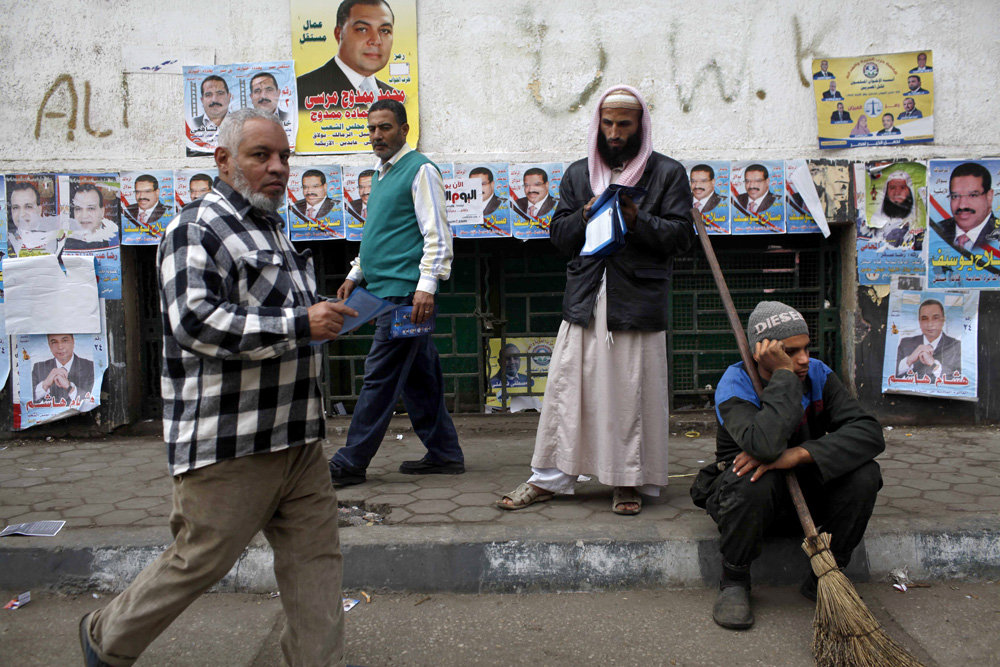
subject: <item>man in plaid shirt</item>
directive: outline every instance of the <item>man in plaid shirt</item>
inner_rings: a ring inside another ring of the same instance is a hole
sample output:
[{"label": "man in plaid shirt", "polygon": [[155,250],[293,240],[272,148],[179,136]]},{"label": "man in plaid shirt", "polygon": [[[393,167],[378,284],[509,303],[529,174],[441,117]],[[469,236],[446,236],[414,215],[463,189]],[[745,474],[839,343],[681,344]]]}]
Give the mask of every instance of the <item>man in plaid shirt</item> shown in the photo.
[{"label": "man in plaid shirt", "polygon": [[310,343],[335,338],[351,309],[319,299],[310,252],[297,253],[284,234],[275,212],[281,205],[289,173],[289,145],[281,125],[272,114],[249,108],[229,114],[221,127],[215,157],[220,174],[211,193],[189,205],[167,229],[158,251],[164,336],[163,371],[164,431],[174,489],[170,525],[175,540],[115,601],[81,619],[80,636],[86,665],[131,665],[145,649],[189,604],[228,573],[254,535],[262,529],[274,552],[274,568],[287,621],[280,645],[287,665],[343,665],[342,561],[337,524],[337,505],[321,447],[325,427],[320,384],[320,347]]}]

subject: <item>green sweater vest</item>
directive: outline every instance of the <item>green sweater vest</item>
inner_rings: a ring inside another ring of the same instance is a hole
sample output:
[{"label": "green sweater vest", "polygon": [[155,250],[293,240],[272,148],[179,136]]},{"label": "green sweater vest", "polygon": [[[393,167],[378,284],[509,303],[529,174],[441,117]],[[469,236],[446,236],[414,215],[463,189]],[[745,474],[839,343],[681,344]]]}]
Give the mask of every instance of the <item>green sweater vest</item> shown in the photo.
[{"label": "green sweater vest", "polygon": [[396,162],[383,178],[373,177],[359,255],[361,266],[368,290],[379,297],[406,296],[415,291],[420,275],[419,265],[422,257],[424,240],[414,209],[412,190],[413,181],[422,165],[432,162],[425,156],[415,151],[410,151]]}]

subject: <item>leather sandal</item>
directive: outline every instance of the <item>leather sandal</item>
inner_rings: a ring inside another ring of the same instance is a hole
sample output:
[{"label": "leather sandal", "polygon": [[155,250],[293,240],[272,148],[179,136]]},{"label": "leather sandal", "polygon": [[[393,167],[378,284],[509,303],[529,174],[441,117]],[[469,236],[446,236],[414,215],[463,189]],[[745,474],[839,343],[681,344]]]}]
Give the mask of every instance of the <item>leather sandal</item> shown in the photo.
[{"label": "leather sandal", "polygon": [[[555,494],[553,493],[538,489],[526,482],[520,485],[513,491],[505,495],[499,500],[494,503],[497,507],[506,510],[516,510],[525,508],[535,503],[547,501],[551,499]],[[502,501],[505,499],[511,500],[511,504],[507,504]]]},{"label": "leather sandal", "polygon": [[[634,487],[614,487],[612,506],[612,510],[615,514],[624,515],[636,515],[640,513],[642,506],[642,500],[640,495]],[[619,509],[619,505],[633,503],[639,506],[635,509]]]}]

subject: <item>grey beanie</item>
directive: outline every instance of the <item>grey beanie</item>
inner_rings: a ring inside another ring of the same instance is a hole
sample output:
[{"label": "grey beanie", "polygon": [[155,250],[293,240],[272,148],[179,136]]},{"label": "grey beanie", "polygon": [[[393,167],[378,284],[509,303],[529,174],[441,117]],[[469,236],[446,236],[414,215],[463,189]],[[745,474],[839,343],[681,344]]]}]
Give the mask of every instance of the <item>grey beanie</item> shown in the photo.
[{"label": "grey beanie", "polygon": [[809,334],[808,327],[802,315],[792,307],[777,301],[762,301],[755,307],[748,320],[747,334],[751,351],[755,348],[756,343],[765,339],[772,340],[782,340],[794,336]]}]

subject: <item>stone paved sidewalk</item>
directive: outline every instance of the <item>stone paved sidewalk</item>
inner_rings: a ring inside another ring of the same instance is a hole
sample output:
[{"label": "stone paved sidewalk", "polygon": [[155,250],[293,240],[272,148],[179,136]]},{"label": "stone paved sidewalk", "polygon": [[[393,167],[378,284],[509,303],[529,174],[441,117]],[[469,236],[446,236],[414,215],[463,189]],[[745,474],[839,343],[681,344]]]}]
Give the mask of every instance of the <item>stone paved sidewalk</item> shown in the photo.
[{"label": "stone paved sidewalk", "polygon": [[[562,497],[513,513],[493,508],[492,502],[527,479],[534,438],[534,419],[475,416],[456,418],[466,455],[467,473],[456,476],[408,476],[396,471],[402,461],[421,457],[424,451],[405,418],[396,418],[364,484],[339,490],[340,504],[355,505],[386,514],[386,524],[480,524],[526,526],[557,522],[615,523],[624,520],[610,512],[610,488],[593,481],[577,484],[577,498]],[[158,436],[86,440],[61,439],[50,442],[12,442],[0,447],[0,525],[47,519],[66,519],[66,531],[100,528],[156,527],[166,532],[172,486],[167,475],[164,445]],[[1000,430],[996,426],[896,428],[886,430],[887,450],[879,459],[885,482],[875,510],[875,521],[900,517],[942,518],[982,515],[994,517],[1000,510]],[[645,522],[665,520],[699,523],[709,521],[703,511],[693,506],[687,493],[694,473],[712,457],[715,436],[704,425],[699,433],[681,425],[669,440],[672,483],[657,500],[647,500],[641,515],[627,520]],[[348,420],[331,419],[326,453],[331,456],[343,440]]]}]

